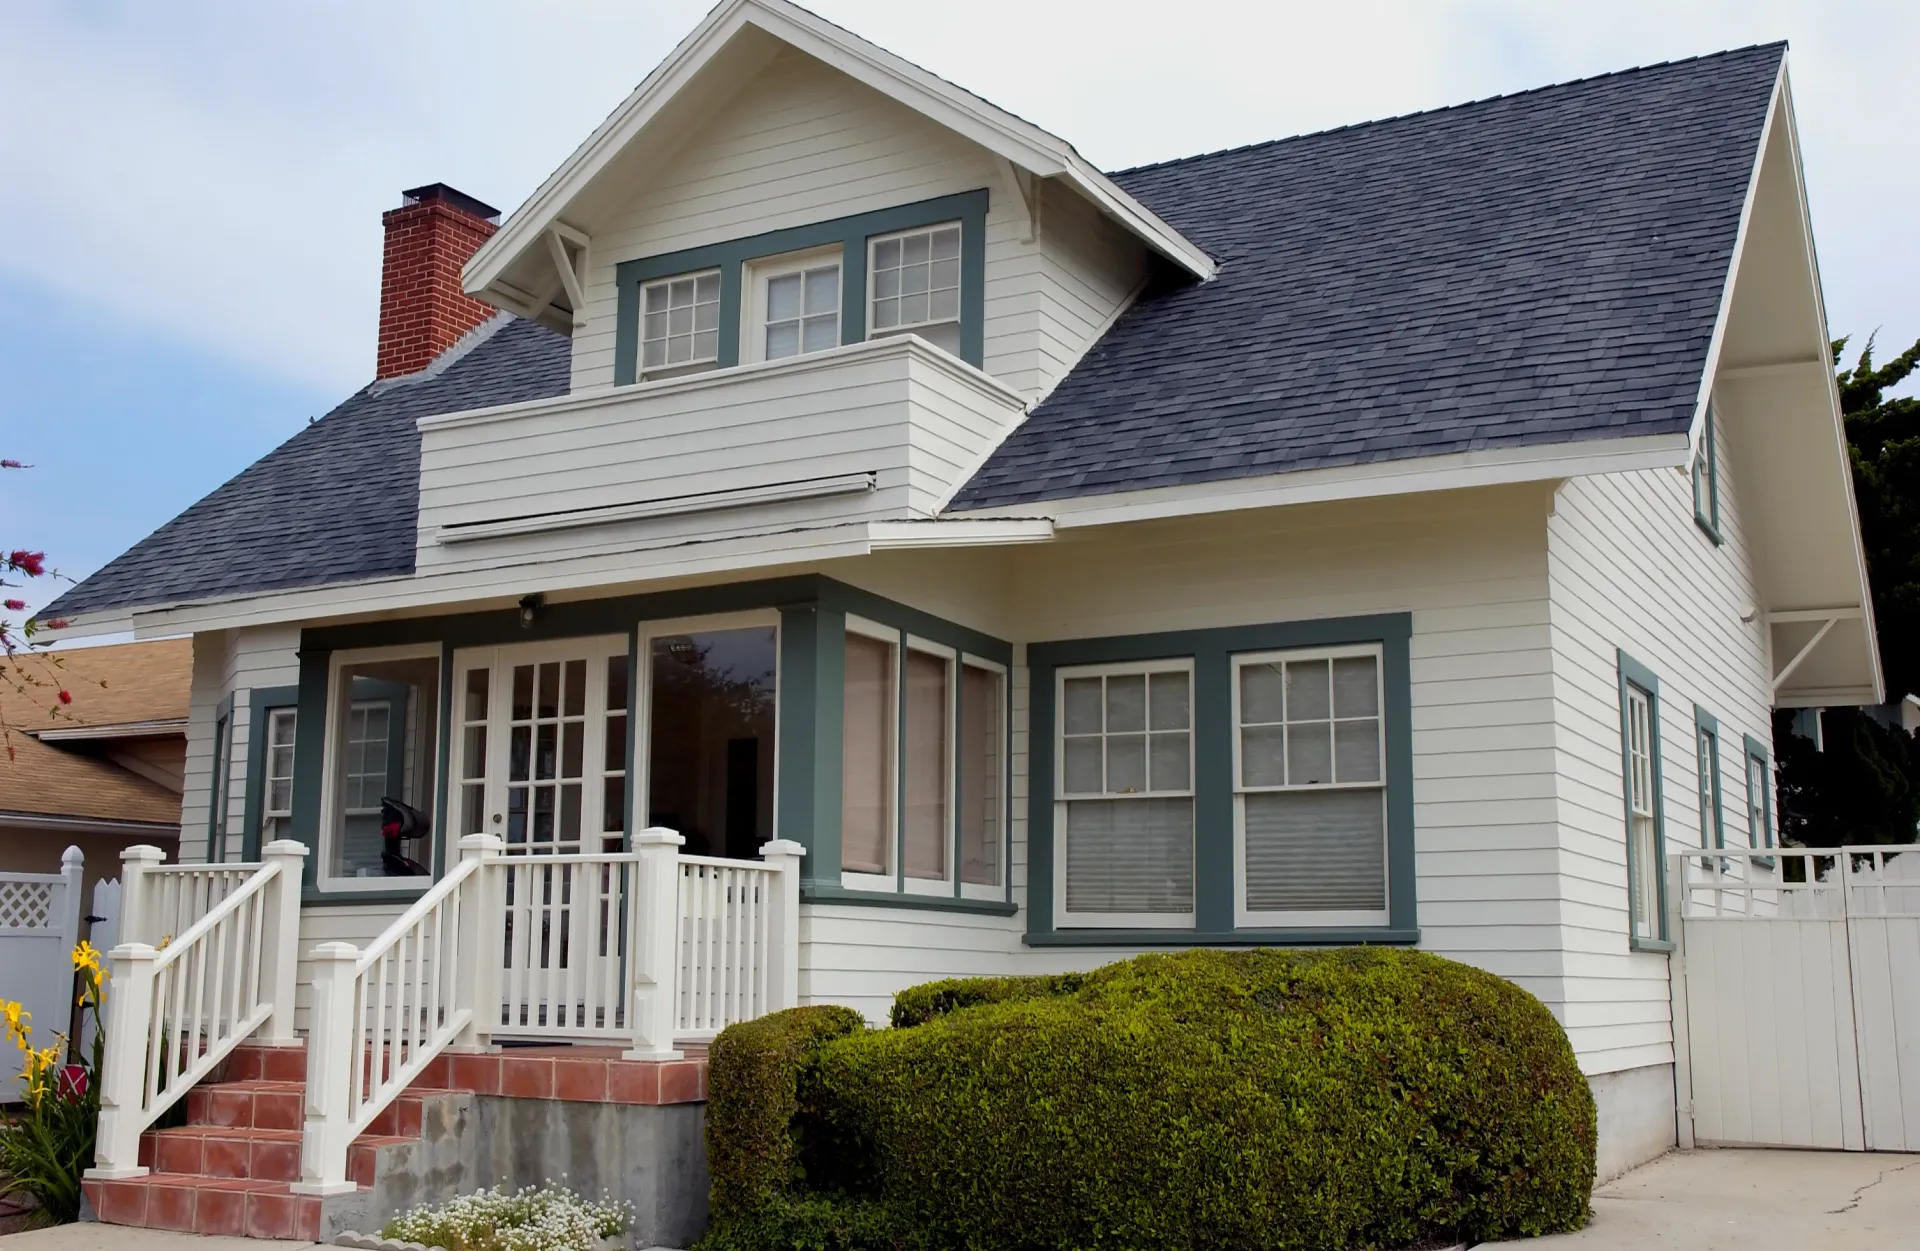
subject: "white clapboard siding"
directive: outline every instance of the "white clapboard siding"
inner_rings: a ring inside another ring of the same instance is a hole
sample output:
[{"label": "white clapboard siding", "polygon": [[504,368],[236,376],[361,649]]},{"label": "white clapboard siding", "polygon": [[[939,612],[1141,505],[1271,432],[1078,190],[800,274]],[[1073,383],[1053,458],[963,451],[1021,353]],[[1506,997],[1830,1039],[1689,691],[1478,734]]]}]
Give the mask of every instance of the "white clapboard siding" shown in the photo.
[{"label": "white clapboard siding", "polygon": [[1721,547],[1696,527],[1689,475],[1668,468],[1571,480],[1560,489],[1548,527],[1557,801],[1563,835],[1565,1023],[1588,1072],[1603,1072],[1672,1062],[1668,957],[1628,950],[1625,828],[1616,650],[1622,648],[1660,677],[1664,809],[1669,846],[1700,845],[1694,707],[1698,702],[1718,719],[1725,833],[1729,844],[1747,843],[1743,735],[1771,741],[1769,661],[1764,625],[1740,620],[1760,600],[1741,520],[1738,480],[1740,414],[1733,409],[1718,412]]},{"label": "white clapboard siding", "polygon": [[[422,427],[418,568],[438,572],[812,526],[928,516],[1024,413],[1018,395],[917,339],[900,337],[732,372],[429,420]],[[876,489],[715,510],[684,511],[586,527],[449,543],[443,527],[666,500],[705,493],[750,490],[858,474],[872,474]]]},{"label": "white clapboard siding", "polygon": [[208,823],[213,792],[214,729],[220,702],[232,695],[227,778],[227,860],[237,859],[241,851],[250,720],[249,693],[252,688],[296,685],[298,680],[298,628],[289,627],[266,628],[197,634],[194,638],[192,677],[190,687],[179,862],[194,862],[209,859]]},{"label": "white clapboard siding", "polygon": [[1144,251],[1064,193],[1050,191],[1040,233],[1033,232],[1027,204],[990,153],[904,106],[802,54],[784,50],[726,101],[667,158],[636,173],[632,198],[592,224],[584,315],[573,337],[573,388],[577,391],[613,383],[617,265],[625,261],[983,188],[989,192],[985,266],[984,369],[1026,398],[1036,397],[1078,358],[1145,273]]}]

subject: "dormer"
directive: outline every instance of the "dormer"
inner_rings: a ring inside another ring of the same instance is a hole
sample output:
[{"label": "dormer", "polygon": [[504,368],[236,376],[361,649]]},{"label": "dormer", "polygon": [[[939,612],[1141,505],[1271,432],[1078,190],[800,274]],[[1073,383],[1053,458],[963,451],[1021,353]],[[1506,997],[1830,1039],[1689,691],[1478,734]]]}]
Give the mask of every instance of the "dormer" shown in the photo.
[{"label": "dormer", "polygon": [[783,0],[729,0],[717,8],[474,256],[462,276],[468,294],[571,335],[574,392],[666,380],[911,333],[979,369],[1031,404],[1058,380],[1156,272],[1187,282],[1211,277],[1214,264],[1203,252],[1087,163],[1066,142]]}]

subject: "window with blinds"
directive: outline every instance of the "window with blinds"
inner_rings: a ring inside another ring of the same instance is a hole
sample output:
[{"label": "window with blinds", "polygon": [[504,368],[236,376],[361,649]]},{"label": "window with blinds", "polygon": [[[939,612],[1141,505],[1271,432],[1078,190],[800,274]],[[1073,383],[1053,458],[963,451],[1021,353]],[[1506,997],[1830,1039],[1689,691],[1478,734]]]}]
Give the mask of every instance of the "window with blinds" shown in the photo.
[{"label": "window with blinds", "polygon": [[1234,658],[1236,861],[1239,890],[1237,923],[1241,925],[1382,925],[1388,920],[1386,800],[1380,648],[1364,646],[1240,655]]},{"label": "window with blinds", "polygon": [[1001,894],[1006,791],[1006,676],[1002,670],[970,658],[961,667],[958,740],[959,852],[963,896],[996,898]]},{"label": "window with blinds", "polygon": [[894,748],[897,701],[895,645],[880,638],[851,632],[847,633],[844,672],[843,757],[841,854],[843,873],[891,877],[894,871],[893,800],[895,785]]},{"label": "window with blinds", "polygon": [[1662,925],[1658,876],[1660,869],[1657,830],[1654,759],[1656,726],[1649,693],[1631,682],[1625,686],[1626,765],[1627,803],[1629,818],[1629,892],[1632,915],[1632,933],[1637,938],[1659,939]]},{"label": "window with blinds", "polygon": [[1058,672],[1057,797],[1056,916],[1059,926],[1191,926],[1194,922],[1194,834],[1191,660],[1173,660],[1140,664],[1063,669]]}]

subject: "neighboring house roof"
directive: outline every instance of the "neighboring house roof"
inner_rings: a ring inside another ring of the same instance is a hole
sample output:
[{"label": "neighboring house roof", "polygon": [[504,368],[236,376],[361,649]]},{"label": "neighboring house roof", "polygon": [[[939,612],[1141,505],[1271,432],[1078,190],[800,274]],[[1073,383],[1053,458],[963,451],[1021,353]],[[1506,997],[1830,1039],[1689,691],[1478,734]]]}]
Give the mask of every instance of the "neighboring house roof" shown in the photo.
[{"label": "neighboring house roof", "polygon": [[1123,172],[1114,177],[1221,261],[1217,278],[1143,299],[1116,324],[954,498],[960,510],[1458,452],[1689,430],[1785,45],[1776,44],[1609,75],[1462,106]]},{"label": "neighboring house roof", "polygon": [[[1775,44],[1625,72],[1406,117],[1128,171],[1114,180],[1220,260],[1217,278],[1148,292],[1087,354],[957,496],[953,508],[971,509],[1496,447],[1687,431],[1785,45]],[[420,417],[565,394],[569,385],[569,340],[535,324],[502,315],[422,374],[369,386],[60,598],[47,615],[69,616],[405,574],[415,567]]]},{"label": "neighboring house roof", "polygon": [[[38,739],[38,733],[119,727],[153,727],[152,737],[181,737],[188,709],[192,661],[192,640],[178,639],[69,649],[11,662],[17,667],[49,681],[17,692],[12,683],[0,682],[0,716],[13,732],[9,737],[12,756],[0,748],[0,826],[12,813],[50,819],[69,818],[175,825],[180,820],[180,794],[88,752]],[[74,696],[62,716],[52,712],[59,686]]]}]

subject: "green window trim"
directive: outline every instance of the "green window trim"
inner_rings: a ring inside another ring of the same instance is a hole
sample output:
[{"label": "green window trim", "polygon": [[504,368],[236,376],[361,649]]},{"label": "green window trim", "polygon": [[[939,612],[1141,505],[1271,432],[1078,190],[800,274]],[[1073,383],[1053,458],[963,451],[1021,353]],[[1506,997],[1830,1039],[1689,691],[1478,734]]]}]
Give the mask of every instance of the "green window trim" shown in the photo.
[{"label": "green window trim", "polygon": [[[1029,646],[1028,819],[1028,946],[1090,947],[1387,943],[1410,944],[1419,941],[1415,872],[1410,675],[1411,614],[1400,613],[1033,644]],[[1354,928],[1236,928],[1235,817],[1233,762],[1232,660],[1238,653],[1377,643],[1381,647],[1386,793],[1388,924]],[[1189,929],[1057,928],[1054,913],[1054,790],[1056,741],[1055,674],[1062,667],[1192,658],[1195,864],[1195,925]]]},{"label": "green window trim", "polygon": [[[613,634],[629,637],[628,767],[631,777],[639,723],[637,638],[639,623],[770,609],[780,612],[780,684],[776,728],[776,830],[809,849],[801,864],[803,901],[1011,915],[1011,807],[1002,821],[1003,899],[968,899],[844,890],[840,884],[841,734],[845,617],[851,613],[996,663],[1009,671],[1007,704],[1011,707],[1011,643],[823,576],[805,575],[542,606],[531,623],[521,623],[519,608],[306,629],[301,634],[291,837],[317,849],[330,666],[334,652],[397,645],[437,644],[441,649],[440,728],[430,868],[435,880],[444,872],[451,743],[454,653],[458,649]],[[413,901],[418,890],[336,892],[319,890],[317,856],[309,856],[303,898],[308,904],[335,905]],[[636,789],[629,787],[627,829],[635,829]]]},{"label": "green window trim", "polygon": [[232,782],[232,736],[234,697],[230,692],[217,705],[214,726],[213,757],[209,781],[206,858],[208,863],[225,863],[229,835],[227,830]]},{"label": "green window trim", "polygon": [[1700,448],[1696,451],[1690,471],[1696,525],[1718,546],[1724,543],[1720,525],[1717,454],[1716,421],[1713,404],[1709,400],[1704,417],[1704,426]]},{"label": "green window trim", "polygon": [[961,226],[960,357],[977,368],[984,360],[984,288],[985,222],[990,196],[985,188],[693,248],[625,261],[616,266],[615,386],[637,381],[640,326],[640,294],[643,284],[659,278],[717,269],[721,277],[718,332],[718,368],[740,364],[744,266],[753,261],[837,243],[841,245],[841,344],[857,343],[867,339],[867,243],[870,238],[958,220]]},{"label": "green window trim", "polygon": [[[1756,831],[1752,830],[1750,817],[1749,841],[1754,848],[1772,848],[1777,845],[1774,827],[1774,783],[1768,745],[1751,735],[1744,735],[1744,760],[1760,767],[1760,793],[1758,797],[1762,828],[1757,832],[1761,841],[1754,841]],[[1754,809],[1753,796],[1748,794],[1749,813]],[[1763,862],[1771,866],[1773,859],[1769,857]]]},{"label": "green window trim", "polygon": [[[1663,952],[1673,951],[1667,927],[1668,894],[1666,875],[1659,860],[1666,846],[1661,750],[1659,678],[1651,670],[1622,650],[1616,651],[1621,742],[1630,949]],[[1636,687],[1647,698],[1649,715],[1649,755],[1653,841],[1656,862],[1652,867],[1658,914],[1652,938],[1638,935],[1638,892],[1634,887],[1647,867],[1638,864],[1639,856],[1635,850],[1629,690]]]},{"label": "green window trim", "polygon": [[265,773],[271,714],[277,710],[297,710],[299,697],[298,685],[266,688],[252,688],[247,693],[249,713],[249,730],[243,806],[243,859],[250,862],[258,861],[261,851],[261,835],[265,806]]},{"label": "green window trim", "polygon": [[[1724,799],[1720,761],[1720,732],[1718,720],[1700,704],[1694,704],[1696,756],[1703,737],[1709,747],[1705,765],[1711,786],[1711,812],[1702,811],[1701,847],[1725,848],[1726,844],[1724,818]],[[1709,824],[1711,828],[1711,842],[1709,842]]]}]

